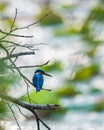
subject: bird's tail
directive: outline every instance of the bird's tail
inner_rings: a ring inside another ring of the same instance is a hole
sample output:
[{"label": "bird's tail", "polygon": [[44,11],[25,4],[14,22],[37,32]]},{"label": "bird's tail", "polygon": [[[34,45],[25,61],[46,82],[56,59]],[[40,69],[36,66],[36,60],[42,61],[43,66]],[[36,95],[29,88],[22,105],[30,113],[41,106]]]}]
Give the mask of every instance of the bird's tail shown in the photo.
[{"label": "bird's tail", "polygon": [[40,87],[37,87],[36,89],[36,93],[40,91]]},{"label": "bird's tail", "polygon": [[40,87],[33,86],[36,88],[36,93],[40,91]]}]

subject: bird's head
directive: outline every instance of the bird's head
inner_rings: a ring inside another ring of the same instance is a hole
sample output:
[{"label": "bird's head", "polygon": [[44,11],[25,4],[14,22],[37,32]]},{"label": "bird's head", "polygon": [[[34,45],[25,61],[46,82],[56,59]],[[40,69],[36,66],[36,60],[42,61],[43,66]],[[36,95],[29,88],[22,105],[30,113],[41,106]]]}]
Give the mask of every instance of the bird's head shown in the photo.
[{"label": "bird's head", "polygon": [[52,75],[48,74],[42,70],[38,69],[35,71],[35,74],[37,74],[37,73],[41,74],[52,77]]}]

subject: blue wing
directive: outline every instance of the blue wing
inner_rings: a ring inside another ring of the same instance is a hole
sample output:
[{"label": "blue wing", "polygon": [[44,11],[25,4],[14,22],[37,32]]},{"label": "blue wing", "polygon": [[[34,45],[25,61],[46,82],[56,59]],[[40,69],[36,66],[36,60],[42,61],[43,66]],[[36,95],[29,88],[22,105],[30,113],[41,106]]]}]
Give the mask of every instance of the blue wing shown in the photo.
[{"label": "blue wing", "polygon": [[42,74],[35,74],[33,77],[33,81],[32,79],[33,84],[36,88],[36,91],[40,91],[43,85],[44,80]]}]

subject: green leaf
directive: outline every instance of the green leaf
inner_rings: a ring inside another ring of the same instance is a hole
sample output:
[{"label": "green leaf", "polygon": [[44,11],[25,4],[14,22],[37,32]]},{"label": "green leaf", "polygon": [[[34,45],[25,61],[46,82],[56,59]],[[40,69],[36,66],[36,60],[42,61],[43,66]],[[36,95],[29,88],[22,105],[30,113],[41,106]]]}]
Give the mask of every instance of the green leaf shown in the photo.
[{"label": "green leaf", "polygon": [[73,35],[75,35],[79,33],[79,27],[80,25],[76,27],[73,25],[72,24],[70,28],[70,25],[68,26],[57,28],[55,28],[54,33],[54,35],[59,37],[60,35],[61,37],[64,36],[62,37]]},{"label": "green leaf", "polygon": [[[52,25],[61,24],[63,22],[62,18],[58,13],[54,12],[53,11],[50,15],[45,18],[43,18],[45,19],[40,22],[39,23],[39,24],[47,26],[45,25]],[[52,10],[50,7],[46,6],[44,6],[41,10],[40,14],[37,16],[37,20],[39,20],[43,17],[49,12]]]},{"label": "green leaf", "polygon": [[97,103],[95,106],[94,110],[97,111],[104,111],[104,100],[101,100],[98,102]]},{"label": "green leaf", "polygon": [[80,94],[82,93],[74,88],[76,87],[69,85],[65,85],[67,86],[63,86],[57,89],[56,89],[55,93],[59,96],[63,97],[74,96],[78,94]]},{"label": "green leaf", "polygon": [[73,77],[73,81],[82,80],[87,80],[96,75],[99,73],[99,65],[91,65],[89,66],[80,68],[76,73],[74,79]]},{"label": "green leaf", "polygon": [[7,6],[7,3],[5,2],[0,2],[0,11],[4,11]]},{"label": "green leaf", "polygon": [[99,5],[93,9],[91,13],[91,19],[96,20],[100,22],[104,22],[104,6],[103,5]]},{"label": "green leaf", "polygon": [[[41,91],[36,93],[36,92],[34,89],[29,95],[32,102],[32,103],[45,104],[58,104],[59,102],[59,100],[56,94],[55,93],[50,91],[51,92],[42,90]],[[22,99],[24,101],[29,102],[28,96],[26,94],[26,96],[19,98]]]}]

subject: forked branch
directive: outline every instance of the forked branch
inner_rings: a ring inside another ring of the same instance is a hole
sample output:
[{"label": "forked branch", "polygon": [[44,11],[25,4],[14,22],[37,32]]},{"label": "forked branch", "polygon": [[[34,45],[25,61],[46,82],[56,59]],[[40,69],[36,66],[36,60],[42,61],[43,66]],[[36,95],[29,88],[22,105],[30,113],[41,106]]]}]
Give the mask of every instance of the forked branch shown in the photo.
[{"label": "forked branch", "polygon": [[[27,45],[26,44],[22,45],[18,43],[16,43],[12,41],[10,41],[6,39],[8,36],[11,37],[15,37],[28,38],[32,38],[33,36],[29,35],[31,36],[21,35],[19,33],[19,35],[12,33],[15,31],[28,28],[42,21],[43,20],[53,12],[51,11],[49,12],[45,15],[39,20],[23,27],[18,28],[14,28],[14,26],[17,16],[17,9],[16,9],[14,18],[10,28],[9,32],[4,31],[1,29],[0,28],[0,33],[4,34],[2,35],[4,36],[0,37],[0,49],[3,49],[5,51],[6,55],[5,57],[1,57],[0,60],[1,61],[6,61],[6,60],[10,61],[11,65],[12,66],[6,66],[8,67],[7,70],[9,67],[14,70],[15,69],[19,74],[27,85],[28,82],[31,86],[32,85],[31,81],[25,76],[22,73],[20,69],[23,68],[24,68],[41,67],[49,63],[49,61],[48,61],[45,63],[41,65],[22,66],[18,66],[17,68],[15,61],[13,61],[13,59],[14,57],[16,61],[18,57],[26,55],[31,55],[35,54],[34,51],[35,50],[31,47],[30,47]],[[13,103],[32,112],[34,115],[36,119],[37,123],[37,129],[40,130],[40,122],[49,130],[51,130],[45,122],[41,119],[36,111],[37,110],[55,110],[59,108],[59,105],[53,104],[40,105],[28,103],[24,102],[19,99],[15,98],[12,97],[7,95],[7,93],[4,93],[0,92],[0,99],[4,99],[5,100]],[[30,50],[28,52],[24,52],[14,53],[13,55],[14,49],[18,47],[20,47],[25,48]],[[14,113],[10,106],[9,107],[12,112],[14,116],[14,119],[15,117]],[[18,127],[21,129],[19,126],[19,125],[16,119],[15,119],[17,123]],[[42,89],[44,90],[48,90],[48,89]],[[8,43],[8,44],[4,44],[4,43]],[[7,45],[9,44],[9,46]],[[50,91],[50,88],[49,90]]]}]

